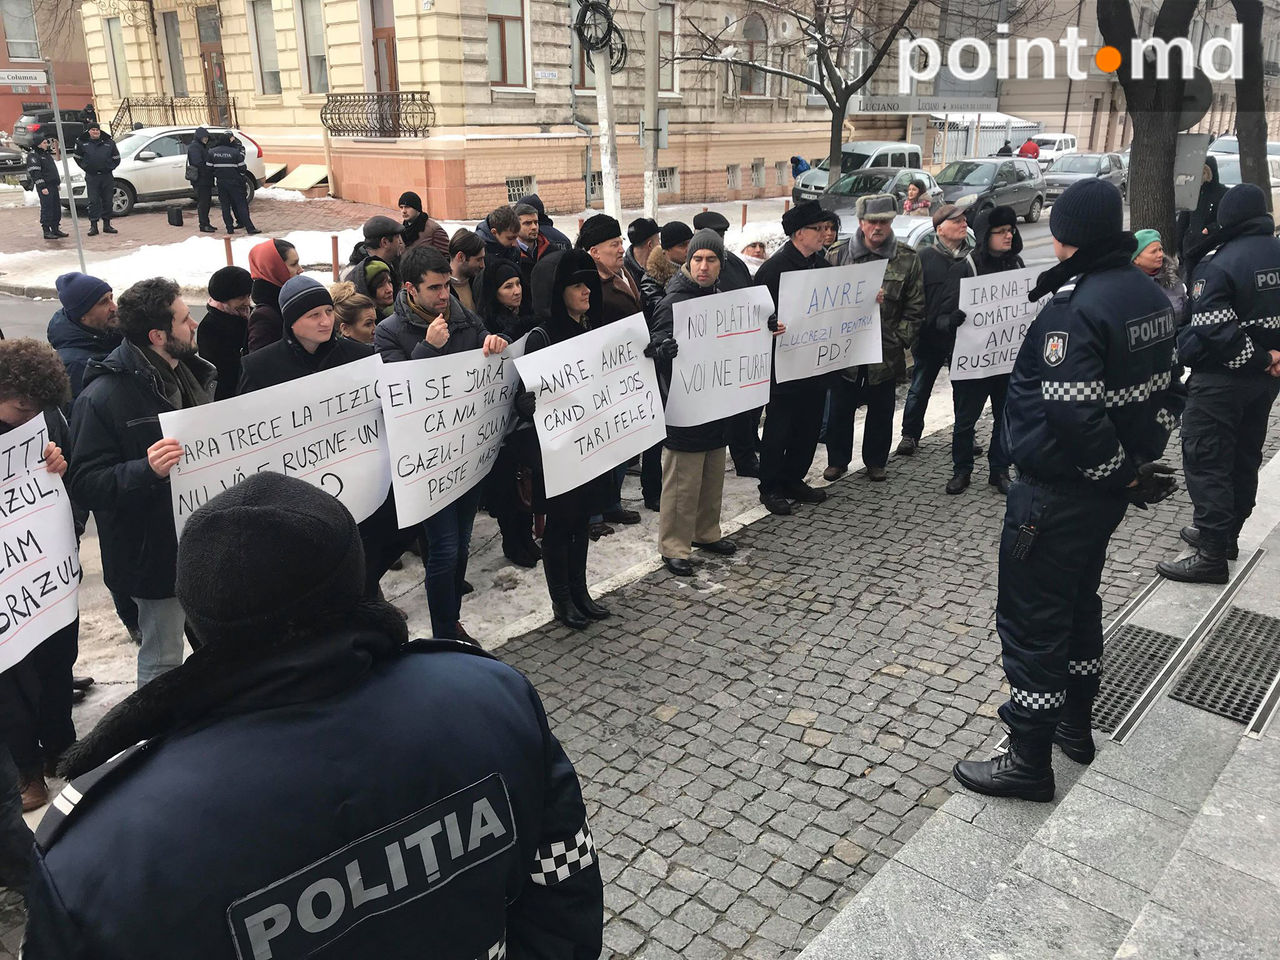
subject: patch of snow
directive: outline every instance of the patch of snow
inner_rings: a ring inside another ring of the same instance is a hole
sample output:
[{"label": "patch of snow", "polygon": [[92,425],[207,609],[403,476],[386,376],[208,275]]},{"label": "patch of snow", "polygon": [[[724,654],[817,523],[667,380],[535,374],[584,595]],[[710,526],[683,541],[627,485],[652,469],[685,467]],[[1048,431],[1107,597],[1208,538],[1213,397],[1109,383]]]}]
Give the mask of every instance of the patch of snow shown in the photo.
[{"label": "patch of snow", "polygon": [[255,199],[258,198],[291,202],[303,202],[310,199],[298,191],[273,187],[261,187],[255,193]]}]

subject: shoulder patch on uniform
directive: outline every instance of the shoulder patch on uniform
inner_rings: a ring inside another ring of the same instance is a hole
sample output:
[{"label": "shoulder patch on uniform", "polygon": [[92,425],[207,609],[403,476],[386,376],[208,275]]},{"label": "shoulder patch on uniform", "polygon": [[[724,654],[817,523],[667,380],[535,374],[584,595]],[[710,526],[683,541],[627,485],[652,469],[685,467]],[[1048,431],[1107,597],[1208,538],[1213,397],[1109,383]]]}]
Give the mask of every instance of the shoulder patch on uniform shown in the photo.
[{"label": "shoulder patch on uniform", "polygon": [[1255,274],[1256,291],[1270,291],[1280,289],[1280,269],[1273,268],[1257,271]]},{"label": "shoulder patch on uniform", "polygon": [[1198,300],[1202,294],[1205,285],[1205,281],[1202,277],[1194,282],[1191,292],[1191,296],[1193,300]]},{"label": "shoulder patch on uniform", "polygon": [[372,831],[299,870],[231,903],[226,914],[237,956],[243,960],[251,958],[312,956],[337,940],[363,920],[403,906],[442,887],[451,880],[510,849],[517,842],[516,824],[506,785],[500,774],[494,773],[391,824]]},{"label": "shoulder patch on uniform", "polygon": [[1058,366],[1065,360],[1067,349],[1069,334],[1063,331],[1052,331],[1045,335],[1043,354],[1046,364],[1052,367]]}]

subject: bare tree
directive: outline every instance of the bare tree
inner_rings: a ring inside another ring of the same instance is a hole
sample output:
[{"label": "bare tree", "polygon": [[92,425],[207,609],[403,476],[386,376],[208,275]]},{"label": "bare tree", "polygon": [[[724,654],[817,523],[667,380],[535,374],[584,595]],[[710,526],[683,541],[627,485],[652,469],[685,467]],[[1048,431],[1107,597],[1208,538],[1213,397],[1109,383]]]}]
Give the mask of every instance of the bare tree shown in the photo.
[{"label": "bare tree", "polygon": [[1242,182],[1257,184],[1262,188],[1270,209],[1272,203],[1270,177],[1266,151],[1267,125],[1265,106],[1262,33],[1263,29],[1263,6],[1261,0],[1232,0],[1237,22],[1241,24],[1243,36],[1243,64],[1240,78],[1235,81],[1237,105],[1237,135],[1239,143]]}]

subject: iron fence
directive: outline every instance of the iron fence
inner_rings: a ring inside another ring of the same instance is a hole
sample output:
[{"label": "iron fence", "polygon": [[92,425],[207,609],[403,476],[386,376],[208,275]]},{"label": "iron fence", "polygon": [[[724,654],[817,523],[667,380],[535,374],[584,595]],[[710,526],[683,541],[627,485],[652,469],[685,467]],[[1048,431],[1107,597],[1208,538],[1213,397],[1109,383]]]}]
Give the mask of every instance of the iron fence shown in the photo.
[{"label": "iron fence", "polygon": [[184,97],[152,96],[148,97],[130,97],[123,100],[110,126],[113,134],[121,134],[135,127],[203,125],[238,127],[235,97]]},{"label": "iron fence", "polygon": [[337,137],[411,138],[428,137],[436,122],[435,109],[426,91],[400,91],[375,93],[330,93],[320,113],[321,121],[330,135]]}]

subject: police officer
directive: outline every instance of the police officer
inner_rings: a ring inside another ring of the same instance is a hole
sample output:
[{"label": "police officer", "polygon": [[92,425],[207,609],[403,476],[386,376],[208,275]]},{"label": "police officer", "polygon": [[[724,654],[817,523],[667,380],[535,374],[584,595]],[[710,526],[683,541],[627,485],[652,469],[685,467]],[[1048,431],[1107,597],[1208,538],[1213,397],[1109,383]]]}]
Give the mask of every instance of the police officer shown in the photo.
[{"label": "police officer", "polygon": [[1183,466],[1194,509],[1194,525],[1182,528],[1181,537],[1197,551],[1183,560],[1159,562],[1157,569],[1162,576],[1177,581],[1225,584],[1228,580],[1227,560],[1238,556],[1237,537],[1254,506],[1270,411],[1280,387],[1280,245],[1260,187],[1240,183],[1225,194],[1218,207],[1219,230],[1214,237],[1216,247],[1201,260],[1192,277],[1192,312],[1190,323],[1178,333],[1178,359],[1191,370],[1186,410],[1182,425]]},{"label": "police officer", "polygon": [[404,625],[389,604],[362,600],[364,558],[355,521],[337,499],[298,479],[262,472],[214,498],[187,520],[178,560],[177,591],[201,646],[186,663],[117,706],[67,757],[63,771],[73,778],[40,824],[30,896],[26,957],[182,958],[423,957],[457,960],[507,956],[592,960],[602,950],[602,878],[576,773],[550,730],[538,695],[524,677],[478,649],[455,641],[408,641]]},{"label": "police officer", "polygon": [[212,170],[207,163],[211,135],[206,127],[198,127],[195,132],[187,153],[186,177],[191,184],[196,196],[200,232],[216,232],[216,228],[209,222],[214,178]]},{"label": "police officer", "polygon": [[100,124],[96,119],[89,122],[85,130],[75,143],[72,156],[85,173],[90,229],[87,236],[98,236],[98,220],[103,222],[103,233],[114,234],[118,232],[111,224],[114,189],[113,171],[121,162],[119,151],[112,137],[102,131]]},{"label": "police officer", "polygon": [[962,786],[981,793],[1047,802],[1055,795],[1050,746],[1057,741],[1069,758],[1087,764],[1095,756],[1089,721],[1101,674],[1102,632],[1099,587],[1109,539],[1131,503],[1141,507],[1166,498],[1175,487],[1170,468],[1158,463],[1180,410],[1180,398],[1169,390],[1173,360],[1174,316],[1165,294],[1129,262],[1137,241],[1123,229],[1123,200],[1110,183],[1090,179],[1071,186],[1053,206],[1050,223],[1058,265],[1040,276],[1031,300],[1056,291],[1029,328],[1011,375],[1005,412],[1007,446],[1020,473],[1009,492],[1000,549],[997,624],[1011,696],[999,711],[1010,730],[1010,751],[996,760],[958,762],[953,773]]},{"label": "police officer", "polygon": [[27,157],[27,175],[38,197],[40,210],[40,222],[44,239],[58,239],[70,236],[60,230],[61,208],[59,193],[61,178],[53,152],[53,146],[56,141],[46,136],[30,150]]},{"label": "police officer", "polygon": [[248,175],[244,148],[231,133],[220,134],[207,151],[206,165],[212,170],[218,191],[219,200],[227,233],[233,234],[236,226],[243,227],[249,235],[260,233],[250,219],[247,196],[247,185]]}]

